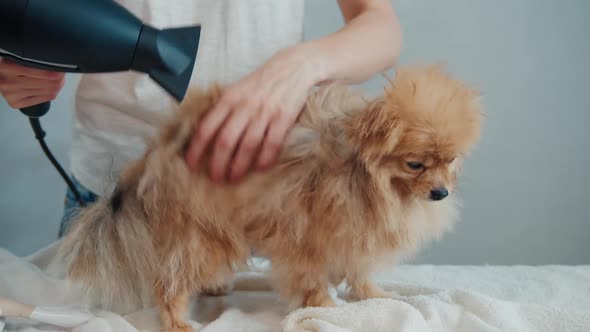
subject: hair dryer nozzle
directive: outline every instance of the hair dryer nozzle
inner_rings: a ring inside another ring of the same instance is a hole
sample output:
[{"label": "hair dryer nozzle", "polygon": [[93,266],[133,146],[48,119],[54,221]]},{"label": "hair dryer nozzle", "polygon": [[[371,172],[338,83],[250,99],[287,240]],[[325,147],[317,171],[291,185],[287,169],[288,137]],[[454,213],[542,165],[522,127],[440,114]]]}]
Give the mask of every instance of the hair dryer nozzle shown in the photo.
[{"label": "hair dryer nozzle", "polygon": [[200,26],[165,29],[160,31],[144,24],[141,32],[132,65],[132,69],[146,73],[156,82],[176,99],[181,102],[184,97],[192,75],[200,38]]}]

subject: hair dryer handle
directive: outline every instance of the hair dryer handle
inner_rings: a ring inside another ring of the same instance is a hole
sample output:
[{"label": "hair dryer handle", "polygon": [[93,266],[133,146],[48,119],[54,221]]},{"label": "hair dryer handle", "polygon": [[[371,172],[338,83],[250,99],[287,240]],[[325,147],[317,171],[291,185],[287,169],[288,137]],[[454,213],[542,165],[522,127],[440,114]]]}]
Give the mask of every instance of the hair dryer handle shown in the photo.
[{"label": "hair dryer handle", "polygon": [[23,108],[20,109],[22,113],[30,117],[36,118],[40,117],[44,115],[49,111],[51,103],[49,101],[35,105]]}]

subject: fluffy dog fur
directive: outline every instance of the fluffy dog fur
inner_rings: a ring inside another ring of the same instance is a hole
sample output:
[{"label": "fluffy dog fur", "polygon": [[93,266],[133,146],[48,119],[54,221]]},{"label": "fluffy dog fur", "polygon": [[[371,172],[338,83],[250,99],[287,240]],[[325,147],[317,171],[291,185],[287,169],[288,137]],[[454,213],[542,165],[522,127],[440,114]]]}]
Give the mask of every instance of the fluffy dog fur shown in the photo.
[{"label": "fluffy dog fur", "polygon": [[[382,95],[370,101],[348,87],[332,85],[313,91],[301,116],[286,141],[277,164],[268,171],[251,174],[238,185],[218,185],[211,182],[204,171],[190,173],[183,160],[184,151],[197,121],[220,98],[220,87],[190,91],[181,109],[150,144],[144,156],[130,165],[121,176],[113,194],[82,211],[64,240],[61,251],[68,261],[68,274],[71,279],[82,281],[87,289],[99,292],[103,305],[118,303],[117,311],[126,311],[155,300],[161,311],[162,321],[167,331],[190,331],[184,320],[189,295],[221,287],[237,268],[247,260],[252,250],[270,259],[276,288],[285,299],[297,306],[334,306],[327,289],[346,280],[354,299],[389,296],[372,282],[370,276],[380,264],[388,263],[414,252],[423,241],[438,237],[458,216],[453,190],[462,160],[479,138],[482,114],[478,94],[463,83],[451,77],[439,66],[401,68]],[[444,201],[430,201],[431,190],[446,187],[451,194]]]}]

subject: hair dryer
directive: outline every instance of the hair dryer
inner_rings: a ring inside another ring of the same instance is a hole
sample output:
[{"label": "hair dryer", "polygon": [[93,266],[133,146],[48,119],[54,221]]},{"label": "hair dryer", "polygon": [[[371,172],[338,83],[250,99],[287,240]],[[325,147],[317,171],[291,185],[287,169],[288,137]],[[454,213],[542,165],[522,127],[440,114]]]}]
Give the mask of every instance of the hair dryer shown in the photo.
[{"label": "hair dryer", "polygon": [[[200,34],[200,26],[158,30],[142,22],[122,6],[111,0],[0,0],[0,56],[10,58],[21,65],[52,71],[90,73],[113,72],[131,70],[147,73],[156,82],[179,101],[183,99],[190,80],[198,47]],[[36,116],[40,114],[26,114]]]},{"label": "hair dryer", "polygon": [[[126,9],[112,0],[0,0],[0,56],[8,58],[22,65],[45,70],[62,72],[95,73],[114,72],[131,70],[148,74],[157,83],[179,102],[184,98],[192,74],[200,38],[200,25],[160,30],[145,24]],[[57,162],[50,153],[43,141],[44,134],[38,119],[49,110],[51,103],[47,102],[20,110],[29,117],[34,131],[44,151],[78,198],[77,192]]]}]

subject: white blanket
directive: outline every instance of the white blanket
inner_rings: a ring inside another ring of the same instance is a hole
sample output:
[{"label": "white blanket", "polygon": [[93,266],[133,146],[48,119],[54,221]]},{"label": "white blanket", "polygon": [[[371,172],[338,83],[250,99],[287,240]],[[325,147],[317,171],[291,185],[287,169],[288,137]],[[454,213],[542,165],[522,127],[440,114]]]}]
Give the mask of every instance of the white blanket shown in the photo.
[{"label": "white blanket", "polygon": [[[264,271],[264,262],[261,262],[262,271],[241,273],[236,283],[236,289],[231,295],[223,297],[206,297],[193,300],[190,315],[192,324],[206,332],[228,331],[245,332],[283,331],[292,332],[308,331],[329,332],[372,331],[590,331],[590,266],[543,266],[539,267],[523,266],[502,267],[492,266],[415,266],[403,265],[377,276],[381,285],[398,294],[389,299],[376,299],[353,303],[338,300],[340,306],[333,308],[306,308],[289,313],[269,288]],[[68,290],[61,276],[61,265],[53,259],[55,250],[54,245],[26,258],[18,258],[0,248],[0,295],[29,304],[51,306],[79,306],[83,299],[72,290]],[[96,318],[72,330],[76,332],[117,332],[160,331],[157,310],[151,308],[122,317],[113,313],[95,311]],[[55,327],[39,325],[28,321],[7,320],[4,331],[60,331]]]}]

